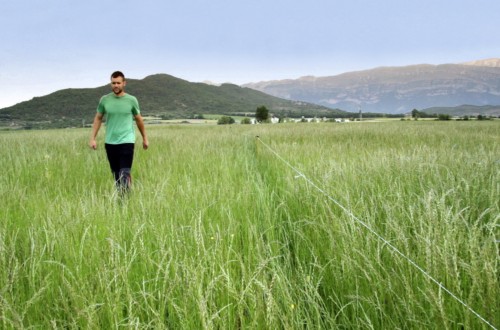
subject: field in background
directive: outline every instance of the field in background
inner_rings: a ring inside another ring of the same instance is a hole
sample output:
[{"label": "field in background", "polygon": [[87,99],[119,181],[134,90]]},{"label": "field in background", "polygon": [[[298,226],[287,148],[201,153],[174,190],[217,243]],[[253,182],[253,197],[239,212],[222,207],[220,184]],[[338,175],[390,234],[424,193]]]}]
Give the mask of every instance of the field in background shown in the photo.
[{"label": "field in background", "polygon": [[[93,152],[86,147],[90,129],[0,132],[0,200],[0,328],[104,328],[236,329],[459,328],[474,329],[500,325],[499,241],[500,237],[500,127],[498,122],[458,122],[397,121],[384,123],[245,125],[186,125],[148,126],[151,150],[137,149],[133,171],[134,187],[130,198],[122,199],[115,194],[103,147]],[[484,321],[456,300],[356,220],[366,224],[477,312]]]}]

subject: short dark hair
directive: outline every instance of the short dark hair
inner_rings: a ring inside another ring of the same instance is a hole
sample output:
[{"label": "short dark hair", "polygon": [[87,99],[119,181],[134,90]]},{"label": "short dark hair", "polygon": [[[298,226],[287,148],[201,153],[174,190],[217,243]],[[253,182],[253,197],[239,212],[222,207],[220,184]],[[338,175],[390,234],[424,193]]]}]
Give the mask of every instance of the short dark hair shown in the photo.
[{"label": "short dark hair", "polygon": [[125,78],[124,74],[120,71],[116,71],[111,74],[111,78],[115,78],[122,77],[124,81],[125,79]]}]

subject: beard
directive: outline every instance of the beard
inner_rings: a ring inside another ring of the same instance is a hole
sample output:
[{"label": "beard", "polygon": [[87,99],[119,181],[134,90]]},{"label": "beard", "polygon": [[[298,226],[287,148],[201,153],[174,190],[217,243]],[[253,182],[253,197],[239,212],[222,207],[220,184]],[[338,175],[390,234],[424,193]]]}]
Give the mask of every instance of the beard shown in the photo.
[{"label": "beard", "polygon": [[123,90],[124,89],[118,88],[113,88],[113,92],[117,95],[121,94]]}]

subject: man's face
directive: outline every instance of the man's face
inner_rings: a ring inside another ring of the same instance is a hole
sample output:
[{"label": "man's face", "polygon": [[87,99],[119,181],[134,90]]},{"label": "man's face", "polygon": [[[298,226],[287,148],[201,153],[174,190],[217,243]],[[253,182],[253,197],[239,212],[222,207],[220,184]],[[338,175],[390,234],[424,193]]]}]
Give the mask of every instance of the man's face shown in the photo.
[{"label": "man's face", "polygon": [[115,95],[119,96],[124,94],[124,88],[126,84],[126,83],[122,77],[113,78],[112,76],[111,81],[111,86],[113,91]]}]

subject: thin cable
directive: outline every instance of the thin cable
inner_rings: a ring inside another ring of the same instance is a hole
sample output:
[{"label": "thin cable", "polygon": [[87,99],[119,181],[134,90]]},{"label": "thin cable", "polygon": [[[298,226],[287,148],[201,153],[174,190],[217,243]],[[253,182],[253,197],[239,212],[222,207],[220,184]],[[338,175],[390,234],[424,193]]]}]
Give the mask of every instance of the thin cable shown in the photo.
[{"label": "thin cable", "polygon": [[466,303],[443,285],[425,270],[421,267],[409,257],[404,254],[400,250],[379,234],[363,221],[357,217],[349,210],[332,197],[325,191],[308,178],[303,173],[293,166],[276,152],[268,145],[261,140],[259,136],[255,138],[266,147],[274,155],[294,171],[308,183],[315,188],[341,209],[347,214],[388,246],[395,252],[417,269],[440,288],[465,307],[482,321],[493,329],[497,330],[498,329],[494,326]]}]

